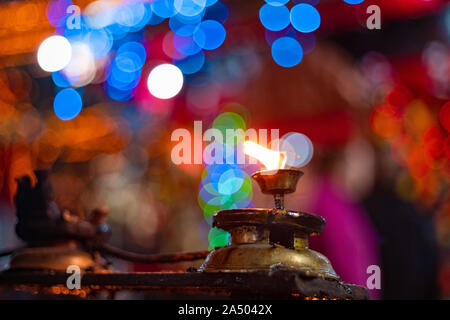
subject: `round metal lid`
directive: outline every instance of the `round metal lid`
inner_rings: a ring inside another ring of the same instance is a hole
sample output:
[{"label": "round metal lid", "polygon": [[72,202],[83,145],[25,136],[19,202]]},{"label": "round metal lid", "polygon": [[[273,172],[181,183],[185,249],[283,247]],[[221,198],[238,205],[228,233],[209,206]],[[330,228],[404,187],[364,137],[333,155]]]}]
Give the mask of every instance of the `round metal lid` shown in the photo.
[{"label": "round metal lid", "polygon": [[326,223],[324,218],[313,214],[286,210],[274,209],[239,209],[223,210],[216,213],[213,218],[213,226],[227,231],[240,226],[259,226],[269,228],[285,228],[287,232],[300,232],[308,234],[317,234],[321,233]]}]

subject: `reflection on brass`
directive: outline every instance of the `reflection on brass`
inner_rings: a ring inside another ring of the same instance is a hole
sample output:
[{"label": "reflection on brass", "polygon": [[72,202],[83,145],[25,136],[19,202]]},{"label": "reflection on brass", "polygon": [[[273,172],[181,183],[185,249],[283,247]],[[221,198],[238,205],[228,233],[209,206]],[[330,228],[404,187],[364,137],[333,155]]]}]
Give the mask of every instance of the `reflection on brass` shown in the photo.
[{"label": "reflection on brass", "polygon": [[94,267],[94,262],[90,254],[77,248],[76,246],[71,244],[67,245],[46,247],[27,248],[17,251],[12,257],[10,263],[10,270],[23,269],[27,269],[31,270],[42,269],[47,270],[66,271],[68,266],[72,265],[76,265],[80,267],[80,269],[85,270]]},{"label": "reflection on brass", "polygon": [[308,239],[307,237],[303,237],[295,236],[294,239],[294,249],[300,251],[306,248],[308,248]]},{"label": "reflection on brass", "polygon": [[315,277],[319,276],[324,278],[339,279],[327,258],[318,252],[309,249],[297,250],[293,250],[280,246],[274,246],[270,244],[259,243],[255,244],[233,245],[218,249],[216,249],[210,254],[201,268],[202,272],[239,272],[268,271],[279,267],[301,271],[308,276]]}]

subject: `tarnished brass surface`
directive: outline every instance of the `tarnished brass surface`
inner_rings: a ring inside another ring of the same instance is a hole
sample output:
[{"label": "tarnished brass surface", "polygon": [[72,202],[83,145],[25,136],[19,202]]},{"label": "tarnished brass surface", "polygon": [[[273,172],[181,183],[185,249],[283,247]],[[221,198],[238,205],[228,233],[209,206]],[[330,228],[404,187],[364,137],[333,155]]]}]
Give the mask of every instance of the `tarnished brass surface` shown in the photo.
[{"label": "tarnished brass surface", "polygon": [[275,195],[278,194],[286,194],[295,192],[298,181],[300,177],[304,174],[302,171],[290,169],[279,169],[281,170],[265,171],[259,171],[252,175],[252,178],[257,182],[260,187],[262,193]]},{"label": "tarnished brass surface", "polygon": [[234,244],[248,244],[262,242],[268,243],[270,234],[268,230],[259,227],[253,226],[243,226],[234,228],[230,231],[231,237],[231,242]]},{"label": "tarnished brass surface", "polygon": [[10,270],[21,269],[27,269],[34,270],[38,269],[49,270],[66,271],[69,265],[78,265],[82,270],[91,268],[95,264],[90,254],[79,249],[75,246],[70,244],[69,245],[46,247],[26,248],[18,251],[11,257],[10,264]]},{"label": "tarnished brass surface", "polygon": [[309,242],[308,244],[308,239],[307,237],[303,237],[295,236],[294,239],[294,249],[297,250],[304,250],[302,249],[308,248]]},{"label": "tarnished brass surface", "polygon": [[307,276],[328,278],[333,279],[339,279],[338,275],[334,271],[328,259],[320,253],[306,248],[299,250],[288,249],[281,246],[274,246],[270,244],[258,243],[256,244],[233,245],[213,250],[205,261],[200,270],[204,272],[240,272],[269,271],[274,268],[281,267],[304,272]]}]

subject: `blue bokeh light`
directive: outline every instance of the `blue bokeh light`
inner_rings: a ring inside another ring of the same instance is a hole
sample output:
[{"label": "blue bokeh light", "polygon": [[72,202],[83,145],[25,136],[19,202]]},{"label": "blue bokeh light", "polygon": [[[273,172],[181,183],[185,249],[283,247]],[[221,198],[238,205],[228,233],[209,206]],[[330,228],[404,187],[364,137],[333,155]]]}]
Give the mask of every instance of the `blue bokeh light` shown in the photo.
[{"label": "blue bokeh light", "polygon": [[206,7],[209,7],[216,4],[218,1],[219,0],[206,0]]},{"label": "blue bokeh light", "polygon": [[301,3],[305,3],[315,6],[321,1],[319,0],[292,0],[293,3],[297,4]]},{"label": "blue bokeh light", "polygon": [[220,194],[229,195],[238,192],[242,185],[243,185],[244,179],[243,173],[241,169],[236,170],[230,169],[224,172],[220,177],[217,184],[218,191]]},{"label": "blue bokeh light", "polygon": [[113,65],[110,73],[107,79],[108,84],[117,89],[124,90],[130,90],[136,87],[140,80],[140,72],[138,71],[130,72],[126,72],[120,69]]},{"label": "blue bokeh light", "polygon": [[259,17],[261,22],[266,29],[273,31],[278,31],[282,30],[288,26],[290,22],[290,16],[288,8],[284,6],[277,6],[266,4],[259,10]]},{"label": "blue bokeh light", "polygon": [[[135,64],[135,69],[127,69],[124,65],[124,71],[135,71],[142,68],[145,63],[146,57],[146,52],[144,47],[141,43],[133,41],[124,43],[122,46],[120,46],[116,53],[116,57],[115,59],[116,63],[119,62],[130,65]],[[121,66],[120,63],[118,65],[119,68]]]},{"label": "blue bokeh light", "polygon": [[342,0],[345,2],[352,5],[360,4],[361,3],[365,1],[363,0]]},{"label": "blue bokeh light", "polygon": [[153,13],[154,13],[160,17],[164,18],[168,18],[172,17],[178,13],[175,9],[173,0],[154,0],[151,2],[151,6]]},{"label": "blue bokeh light", "polygon": [[[214,5],[218,0],[188,0],[178,1],[186,11],[185,13],[190,13],[200,5],[198,16],[184,16],[175,9],[174,0],[133,0],[119,1],[109,4],[99,1],[94,4],[91,11],[87,11],[79,17],[80,26],[71,26],[70,23],[77,23],[78,20],[69,20],[73,13],[67,11],[68,7],[73,4],[71,0],[49,0],[46,13],[50,23],[56,27],[55,34],[64,36],[72,43],[79,42],[88,46],[95,60],[101,59],[101,61],[93,61],[95,66],[101,67],[107,62],[104,72],[104,90],[113,100],[124,101],[129,100],[136,92],[138,84],[141,78],[141,72],[146,60],[147,55],[144,46],[139,42],[143,40],[144,32],[141,32],[145,25],[157,25],[167,18],[177,15],[179,20],[185,23],[195,23],[191,28],[191,37],[196,24],[201,21],[206,7],[202,4]],[[71,73],[77,73],[76,64],[80,64],[80,70],[84,71],[83,60],[73,62],[70,72],[66,70],[52,73],[52,79],[56,86],[63,88],[77,85],[78,80],[83,85],[89,84],[90,80],[83,83],[85,75],[80,72],[74,75]],[[54,106],[55,112],[59,117],[57,110],[61,109],[59,104],[66,91],[61,91],[55,98]],[[68,119],[70,115],[61,114],[61,118]],[[95,78],[96,84],[101,78]],[[111,53],[114,47],[116,52]],[[192,38],[190,42],[195,44]]]},{"label": "blue bokeh light", "polygon": [[166,19],[155,14],[153,14],[150,18],[148,22],[147,23],[147,24],[152,26],[153,25],[157,25],[164,21]]},{"label": "blue bokeh light", "polygon": [[[130,30],[130,28],[125,26],[123,26],[117,23],[114,23],[105,28],[105,30],[108,30],[113,36],[114,40],[119,40],[125,37]],[[156,17],[158,16],[154,15],[152,16]]]},{"label": "blue bokeh light", "polygon": [[173,44],[176,49],[181,53],[185,55],[192,55],[197,53],[203,49],[195,43],[193,36],[182,36],[178,34],[175,34],[173,38]]},{"label": "blue bokeh light", "polygon": [[321,18],[319,13],[316,8],[308,4],[303,3],[295,6],[291,9],[290,18],[292,24],[295,29],[301,32],[307,33],[312,32],[319,28],[321,22]]},{"label": "blue bokeh light", "polygon": [[52,79],[55,84],[59,87],[67,87],[71,85],[71,83],[67,77],[60,71],[58,71],[52,73]]},{"label": "blue bokeh light", "polygon": [[210,7],[208,7],[205,13],[204,18],[206,20],[215,20],[221,23],[222,25],[228,19],[229,13],[228,7],[221,1],[217,1],[215,4]]},{"label": "blue bokeh light", "polygon": [[119,69],[124,72],[129,73],[137,71],[141,69],[144,63],[138,55],[134,52],[130,51],[126,51],[121,53],[117,55],[113,61],[113,65]]},{"label": "blue bokeh light", "polygon": [[116,56],[106,69],[105,72],[106,79],[105,88],[106,93],[113,99],[119,101],[127,101],[133,96],[141,79],[141,71],[146,59],[146,52],[144,47],[141,43],[128,39],[128,42],[123,43],[116,51]]},{"label": "blue bokeh light", "polygon": [[205,10],[206,4],[206,0],[174,0],[174,6],[176,11],[182,15],[189,17],[195,16],[201,14],[201,12]]},{"label": "blue bokeh light", "polygon": [[244,186],[244,183],[252,185],[251,184],[249,176],[241,169],[239,165],[233,164],[215,164],[207,166],[208,175],[202,180],[199,189],[199,196],[206,202],[211,205],[221,206],[226,205],[227,207],[237,201],[250,201],[249,196],[251,196],[251,190],[247,190],[246,186]]},{"label": "blue bokeh light", "polygon": [[207,166],[206,169],[209,175],[211,182],[215,187],[216,192],[218,190],[217,186],[220,176],[224,173],[229,170],[240,170],[239,166],[235,164],[225,164],[227,163],[219,164],[214,163],[212,164]]},{"label": "blue bokeh light", "polygon": [[178,60],[174,60],[174,64],[182,71],[182,73],[187,75],[196,73],[197,72],[202,68],[205,62],[205,55],[203,51],[199,51],[197,54],[188,56],[182,59]]},{"label": "blue bokeh light", "polygon": [[187,24],[181,21],[176,16],[169,19],[169,25],[171,29],[174,33],[179,35],[182,36],[192,36],[198,24],[199,22],[200,24],[201,19],[196,23],[191,24]]},{"label": "blue bokeh light", "polygon": [[282,6],[288,3],[290,1],[288,0],[265,0],[269,5],[276,6]]},{"label": "blue bokeh light", "polygon": [[265,38],[268,44],[272,45],[273,42],[282,37],[291,37],[295,39],[297,39],[297,35],[298,33],[291,25],[286,28],[280,31],[271,31],[266,29],[265,32]]},{"label": "blue bokeh light", "polygon": [[105,91],[110,98],[117,101],[127,101],[131,99],[134,95],[136,92],[136,88],[135,88],[131,90],[121,90],[110,86],[107,81],[105,84]]},{"label": "blue bokeh light", "polygon": [[196,24],[200,23],[204,16],[206,12],[206,10],[202,10],[201,12],[195,15],[189,16],[184,15],[180,13],[178,13],[175,17],[181,22],[187,24]]},{"label": "blue bokeh light", "polygon": [[272,56],[275,62],[279,65],[287,68],[292,67],[298,65],[302,61],[303,57],[303,49],[298,41],[290,37],[283,37],[273,42],[272,47]]},{"label": "blue bokeh light", "polygon": [[226,37],[226,31],[224,27],[218,22],[214,20],[206,20],[199,24],[199,25],[196,29],[193,35],[193,39],[198,46],[206,50],[212,50],[216,49],[221,46],[224,41]]},{"label": "blue bokeh light", "polygon": [[81,112],[82,106],[82,100],[80,96],[77,91],[71,88],[67,88],[60,91],[56,96],[54,100],[54,111],[57,117],[63,120],[70,120],[74,118]]},{"label": "blue bokeh light", "polygon": [[98,30],[93,30],[88,33],[86,37],[86,40],[90,47],[95,58],[102,58],[108,54],[112,47],[114,42],[113,37],[110,31],[106,29],[96,29]]},{"label": "blue bokeh light", "polygon": [[132,28],[137,31],[147,24],[152,15],[146,12],[150,9],[148,6],[145,6],[143,1],[135,0],[133,1],[128,1],[120,3],[118,7],[115,12],[115,19],[118,24],[128,27]]},{"label": "blue bokeh light", "polygon": [[80,18],[79,25],[75,28],[66,28],[66,24],[65,23],[62,27],[58,27],[56,31],[56,34],[64,36],[72,42],[77,41],[83,41],[85,36],[91,31],[91,29],[88,24],[87,22],[87,18],[85,15],[81,15]]},{"label": "blue bokeh light", "polygon": [[214,188],[209,176],[206,176],[201,182],[200,186],[199,187],[199,197],[205,202],[210,204],[211,205],[221,205],[220,195],[216,189]]}]

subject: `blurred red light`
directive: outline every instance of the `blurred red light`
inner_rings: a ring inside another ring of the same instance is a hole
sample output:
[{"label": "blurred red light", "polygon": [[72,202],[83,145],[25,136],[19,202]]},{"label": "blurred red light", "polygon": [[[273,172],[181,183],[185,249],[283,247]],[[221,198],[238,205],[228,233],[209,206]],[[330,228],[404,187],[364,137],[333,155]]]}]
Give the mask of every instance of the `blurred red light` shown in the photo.
[{"label": "blurred red light", "polygon": [[439,120],[441,124],[445,129],[448,132],[450,132],[450,101],[449,101],[441,107],[439,114]]}]

